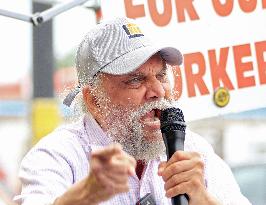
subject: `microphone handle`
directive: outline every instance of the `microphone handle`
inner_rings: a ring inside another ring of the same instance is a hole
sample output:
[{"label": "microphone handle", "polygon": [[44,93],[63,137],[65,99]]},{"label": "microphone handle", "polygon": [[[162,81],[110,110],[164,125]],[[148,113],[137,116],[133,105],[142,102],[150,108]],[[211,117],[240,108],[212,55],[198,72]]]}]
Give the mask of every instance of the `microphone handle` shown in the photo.
[{"label": "microphone handle", "polygon": [[171,198],[172,205],[188,205],[188,201],[189,197],[188,198],[187,194],[180,194],[182,195],[178,195]]},{"label": "microphone handle", "polygon": [[[167,159],[169,160],[174,153],[178,150],[184,150],[184,147],[185,133],[179,130],[175,130],[173,131],[169,131],[166,133],[162,133],[163,139],[166,147]],[[189,198],[187,194],[182,194],[174,197],[172,197],[171,202],[172,200],[172,205],[188,205],[188,202]]]}]

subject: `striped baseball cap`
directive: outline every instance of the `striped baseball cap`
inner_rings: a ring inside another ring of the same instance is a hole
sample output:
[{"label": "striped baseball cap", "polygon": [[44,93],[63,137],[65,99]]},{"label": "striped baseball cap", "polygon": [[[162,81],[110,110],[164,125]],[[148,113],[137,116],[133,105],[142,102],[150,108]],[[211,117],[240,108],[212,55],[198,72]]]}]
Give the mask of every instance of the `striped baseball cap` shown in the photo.
[{"label": "striped baseball cap", "polygon": [[141,30],[135,20],[124,17],[102,22],[89,31],[79,46],[76,57],[76,66],[79,83],[79,87],[73,91],[65,98],[64,103],[69,106],[78,93],[81,86],[86,84],[93,79],[96,74],[100,72],[116,75],[126,74],[134,71],[147,61],[150,57],[159,52],[160,56],[170,65],[178,65],[182,64],[182,60],[183,58],[181,52],[177,49],[173,47],[166,47],[154,44]]}]

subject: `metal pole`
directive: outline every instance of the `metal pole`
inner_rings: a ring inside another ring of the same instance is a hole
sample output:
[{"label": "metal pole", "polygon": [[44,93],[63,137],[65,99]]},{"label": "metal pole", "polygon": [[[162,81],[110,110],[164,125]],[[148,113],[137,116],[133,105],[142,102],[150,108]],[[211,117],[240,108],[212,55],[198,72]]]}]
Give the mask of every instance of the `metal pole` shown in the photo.
[{"label": "metal pole", "polygon": [[45,22],[62,13],[66,11],[71,9],[71,8],[75,7],[84,3],[89,0],[75,0],[71,1],[67,1],[69,2],[59,4],[55,6],[40,13],[36,13],[33,17],[32,19],[34,24],[37,25],[41,23]]},{"label": "metal pole", "polygon": [[0,15],[8,17],[13,18],[24,21],[31,22],[32,22],[32,16],[23,14],[10,11],[6,10],[0,9]]},{"label": "metal pole", "polygon": [[[54,97],[53,84],[54,59],[53,50],[53,43],[52,24],[52,20],[37,27],[33,27],[33,98],[46,97]],[[33,12],[40,12],[44,10],[48,9],[52,6],[37,2],[33,2]]]},{"label": "metal pole", "polygon": [[[36,26],[47,21],[60,14],[84,3],[88,1],[89,0],[73,0],[63,3],[59,4],[55,6],[53,8],[51,4],[50,4],[45,1],[39,1],[33,0],[33,6],[34,4],[45,5],[50,5],[45,8],[50,8],[45,10],[35,11],[33,8],[33,14],[31,15],[27,15],[7,10],[0,9],[0,15],[8,17],[17,19],[19,20],[31,22]],[[96,8],[100,7],[99,4],[100,6],[99,0],[94,0],[93,4],[91,5],[88,8],[91,6],[93,8],[98,7]]]},{"label": "metal pole", "polygon": [[[51,132],[53,129],[59,125],[61,119],[57,101],[54,99],[53,78],[54,69],[53,40],[53,36],[52,21],[49,21],[42,24],[37,27],[33,27],[33,94],[31,118],[32,132],[33,137],[31,142],[34,144],[40,140],[44,136]],[[51,7],[51,5],[49,5],[37,2],[33,2],[33,12],[40,12],[47,9]]]}]

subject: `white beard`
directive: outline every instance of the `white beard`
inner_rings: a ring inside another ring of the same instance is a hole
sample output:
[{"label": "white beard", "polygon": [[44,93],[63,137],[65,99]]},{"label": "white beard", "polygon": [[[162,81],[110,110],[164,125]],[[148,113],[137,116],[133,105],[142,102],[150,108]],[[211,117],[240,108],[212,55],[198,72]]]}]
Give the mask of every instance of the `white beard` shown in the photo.
[{"label": "white beard", "polygon": [[[151,160],[156,159],[160,156],[165,153],[165,147],[160,130],[154,131],[153,133],[143,131],[143,126],[140,122],[140,118],[150,111],[154,109],[159,109],[161,110],[166,108],[171,107],[171,103],[166,100],[159,100],[161,101],[156,101],[145,104],[136,110],[115,106],[111,106],[111,110],[106,118],[107,126],[107,134],[111,137],[113,141],[121,144],[123,148],[127,153],[131,155],[137,160],[142,160],[147,161]],[[153,135],[152,138],[156,140],[149,140],[149,135]]]}]

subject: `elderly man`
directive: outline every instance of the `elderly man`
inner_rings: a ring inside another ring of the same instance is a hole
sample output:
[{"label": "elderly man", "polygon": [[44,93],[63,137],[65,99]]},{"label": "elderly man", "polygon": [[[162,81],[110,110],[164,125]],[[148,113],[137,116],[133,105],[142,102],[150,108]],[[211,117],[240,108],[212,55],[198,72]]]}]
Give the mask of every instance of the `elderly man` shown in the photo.
[{"label": "elderly man", "polygon": [[69,94],[65,100],[65,104],[70,104],[80,90],[82,94],[81,106],[85,112],[80,121],[73,124],[60,127],[39,142],[23,159],[20,171],[20,177],[23,185],[22,194],[15,199],[23,205],[34,204],[45,205],[49,204],[60,205],[133,205],[149,192],[157,205],[171,205],[171,197],[185,193],[189,198],[189,205],[216,205],[220,204],[233,205],[246,205],[251,203],[242,195],[228,167],[213,151],[210,145],[199,136],[187,130],[185,145],[185,151],[178,151],[166,162],[165,147],[162,139],[159,116],[161,110],[173,106],[171,85],[169,81],[169,73],[171,73],[171,65],[179,65],[183,62],[181,54],[177,49],[169,47],[159,47],[150,42],[133,20],[125,18],[119,18],[98,25],[90,31],[81,43],[77,51],[76,64],[79,83],[79,88]]}]

